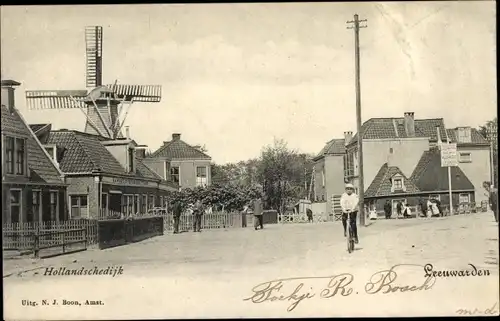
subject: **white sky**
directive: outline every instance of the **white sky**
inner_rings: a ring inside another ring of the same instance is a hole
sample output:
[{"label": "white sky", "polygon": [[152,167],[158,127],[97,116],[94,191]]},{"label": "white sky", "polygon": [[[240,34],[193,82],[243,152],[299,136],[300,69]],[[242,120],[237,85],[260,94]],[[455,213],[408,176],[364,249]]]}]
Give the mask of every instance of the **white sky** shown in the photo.
[{"label": "white sky", "polygon": [[447,127],[466,125],[475,127],[496,116],[496,58],[495,2],[335,3],[212,4],[1,7],[1,79],[12,79],[22,83],[16,94],[17,106],[30,123],[52,123],[54,128],[69,128],[83,130],[85,120],[80,110],[58,110],[28,111],[25,106],[24,90],[49,89],[85,89],[85,57],[84,28],[87,24],[104,26],[103,83],[148,84],[161,84],[163,95],[161,104],[133,104],[126,121],[134,140],[155,150],[176,131],[182,133],[182,139],[191,144],[205,144],[214,160],[219,163],[238,161],[258,156],[262,146],[272,143],[274,137],[286,139],[291,147],[310,153],[317,153],[329,139],[343,137],[343,131],[355,131],[354,46],[353,31],[345,28],[356,12],[362,19],[368,19],[368,27],[360,31],[363,122],[372,117],[401,117],[405,111],[414,111],[416,118],[444,117]]}]

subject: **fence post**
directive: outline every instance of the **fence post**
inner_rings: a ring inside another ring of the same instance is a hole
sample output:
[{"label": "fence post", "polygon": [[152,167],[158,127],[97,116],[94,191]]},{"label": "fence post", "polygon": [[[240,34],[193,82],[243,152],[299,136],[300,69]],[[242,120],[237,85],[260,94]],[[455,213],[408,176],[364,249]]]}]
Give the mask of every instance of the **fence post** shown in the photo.
[{"label": "fence post", "polygon": [[66,253],[65,252],[66,234],[65,236],[66,232],[65,233],[64,228],[62,232],[61,230],[62,236],[62,253]]},{"label": "fence post", "polygon": [[83,230],[84,234],[84,244],[86,250],[87,248],[87,242],[88,244],[87,237],[87,229],[85,226]]},{"label": "fence post", "polygon": [[38,258],[39,256],[39,240],[40,228],[38,223],[34,232],[34,254],[35,258]]}]

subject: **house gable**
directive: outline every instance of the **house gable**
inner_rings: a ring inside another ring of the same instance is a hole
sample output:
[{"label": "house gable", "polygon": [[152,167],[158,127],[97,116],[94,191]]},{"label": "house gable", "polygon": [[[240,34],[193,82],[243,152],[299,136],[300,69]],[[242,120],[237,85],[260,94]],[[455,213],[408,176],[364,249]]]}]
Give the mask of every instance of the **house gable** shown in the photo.
[{"label": "house gable", "polygon": [[[398,167],[394,166],[390,166],[386,163],[381,166],[381,167],[374,179],[368,188],[365,193],[365,197],[370,198],[383,197],[390,196],[394,194],[412,194],[417,193],[421,190],[416,186],[412,180],[407,178]],[[400,180],[402,187],[400,188],[394,183],[399,180]]]}]

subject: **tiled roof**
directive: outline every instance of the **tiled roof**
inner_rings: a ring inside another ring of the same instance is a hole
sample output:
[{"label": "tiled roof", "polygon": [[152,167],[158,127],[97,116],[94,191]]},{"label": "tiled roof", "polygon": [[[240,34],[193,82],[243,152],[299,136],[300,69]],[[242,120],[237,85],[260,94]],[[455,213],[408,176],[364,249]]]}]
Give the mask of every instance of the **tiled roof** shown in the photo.
[{"label": "tiled roof", "polygon": [[49,124],[31,124],[29,125],[32,130],[35,134],[41,129],[45,127],[47,127],[51,125]]},{"label": "tiled roof", "polygon": [[[481,134],[477,129],[473,128],[471,128],[471,142],[466,144],[481,145],[485,145],[485,146],[489,145],[489,143],[487,139],[481,135]],[[453,143],[457,143],[457,128],[452,128],[454,129],[446,129],[448,136]]]},{"label": "tiled roof", "polygon": [[[411,176],[411,180],[413,180],[421,191],[441,191],[448,190],[448,171],[446,167],[441,167],[440,150],[436,147],[423,153],[414,171]],[[473,185],[465,174],[457,165],[451,168],[451,176],[452,190],[475,190]]]},{"label": "tiled roof", "polygon": [[101,136],[75,131],[65,130],[51,131],[48,143],[56,145],[64,148],[60,163],[61,170],[66,173],[86,173],[94,171],[100,171],[104,173],[122,175],[134,176],[153,179],[157,180],[161,179],[139,159],[137,159],[136,173],[128,173],[119,162],[107,149],[102,143],[106,138]]},{"label": "tiled roof", "polygon": [[166,157],[172,160],[181,159],[203,159],[210,160],[211,157],[199,150],[179,139],[176,139],[166,142],[157,150],[149,158]]},{"label": "tiled roof", "polygon": [[[398,167],[394,166],[390,166],[386,163],[382,165],[382,166],[365,193],[365,197],[380,197],[389,196],[393,194],[410,194],[419,193],[419,188],[413,183],[412,179],[408,179]],[[398,191],[391,192],[392,184],[391,178],[397,174],[401,175],[404,179],[404,185],[406,188],[406,192]]]},{"label": "tiled roof", "polygon": [[332,139],[332,140],[326,143],[326,144],[320,152],[314,159],[318,159],[325,155],[330,154],[344,154],[346,150],[345,147],[345,140],[343,139]]},{"label": "tiled roof", "polygon": [[[401,118],[373,118],[366,121],[362,126],[363,139],[385,139],[408,138],[405,129],[404,122],[404,118],[400,117]],[[437,141],[437,134],[436,127],[440,127],[440,135],[442,140],[446,142],[446,134],[444,122],[442,118],[438,118],[434,119],[414,119],[415,133],[415,137],[428,137],[433,141]],[[358,133],[356,133],[349,144],[350,145],[357,142]]]},{"label": "tiled roof", "polygon": [[1,131],[8,135],[21,135],[27,138],[28,160],[28,166],[30,170],[30,181],[43,183],[58,184],[64,185],[60,172],[41,146],[40,143],[34,134],[30,131],[30,127],[24,120],[18,111],[15,108],[11,114],[6,106],[2,105],[1,108]]}]

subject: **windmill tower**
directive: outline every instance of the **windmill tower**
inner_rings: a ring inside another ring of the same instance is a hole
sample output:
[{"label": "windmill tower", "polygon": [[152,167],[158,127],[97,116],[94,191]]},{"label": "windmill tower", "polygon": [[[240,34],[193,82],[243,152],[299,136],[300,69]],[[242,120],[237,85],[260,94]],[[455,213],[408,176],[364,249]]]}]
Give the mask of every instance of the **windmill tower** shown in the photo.
[{"label": "windmill tower", "polygon": [[26,90],[26,97],[28,109],[54,109],[77,108],[81,110],[86,117],[85,132],[104,136],[113,139],[123,137],[121,129],[128,114],[131,105],[135,102],[161,102],[161,85],[127,85],[119,84],[102,85],[102,66],[103,28],[99,26],[85,27],[86,57],[86,85],[87,89],[79,90]]}]

